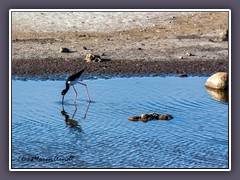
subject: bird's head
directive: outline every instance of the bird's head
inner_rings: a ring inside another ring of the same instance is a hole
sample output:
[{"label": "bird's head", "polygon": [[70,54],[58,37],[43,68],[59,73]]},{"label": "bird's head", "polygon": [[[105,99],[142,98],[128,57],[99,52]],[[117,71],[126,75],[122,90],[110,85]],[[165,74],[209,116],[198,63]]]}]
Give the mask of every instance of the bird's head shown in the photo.
[{"label": "bird's head", "polygon": [[62,96],[63,94],[63,96],[67,93],[68,89],[64,89],[61,94]]}]

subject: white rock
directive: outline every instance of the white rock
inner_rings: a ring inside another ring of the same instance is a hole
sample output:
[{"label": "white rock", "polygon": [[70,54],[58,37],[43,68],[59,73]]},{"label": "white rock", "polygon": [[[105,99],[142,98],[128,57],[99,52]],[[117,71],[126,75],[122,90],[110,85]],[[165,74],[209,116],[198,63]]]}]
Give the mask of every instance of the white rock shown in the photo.
[{"label": "white rock", "polygon": [[225,72],[219,72],[212,75],[212,76],[208,78],[205,84],[205,86],[213,89],[228,89],[228,74]]}]

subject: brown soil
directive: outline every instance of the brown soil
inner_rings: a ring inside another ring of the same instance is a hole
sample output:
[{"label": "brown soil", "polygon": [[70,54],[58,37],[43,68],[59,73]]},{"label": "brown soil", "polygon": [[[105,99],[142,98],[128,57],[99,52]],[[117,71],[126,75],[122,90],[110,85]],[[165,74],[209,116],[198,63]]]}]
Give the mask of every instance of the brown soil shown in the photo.
[{"label": "brown soil", "polygon": [[[12,75],[17,76],[59,76],[77,72],[85,66],[88,67],[84,76],[90,76],[127,75],[150,75],[173,74],[185,73],[195,75],[202,75],[209,74],[220,71],[228,71],[228,41],[222,41],[218,38],[220,33],[228,27],[228,14],[224,12],[211,12],[199,13],[187,16],[182,16],[176,12],[176,16],[172,16],[167,19],[165,26],[157,24],[153,27],[149,27],[129,29],[107,32],[91,32],[69,31],[64,32],[48,31],[44,32],[28,31],[23,31],[14,26],[12,33]],[[86,63],[84,59],[87,53],[98,55],[105,61],[99,62]],[[61,46],[70,49],[71,53],[61,53],[59,50]],[[186,54],[191,52],[191,56]]]}]

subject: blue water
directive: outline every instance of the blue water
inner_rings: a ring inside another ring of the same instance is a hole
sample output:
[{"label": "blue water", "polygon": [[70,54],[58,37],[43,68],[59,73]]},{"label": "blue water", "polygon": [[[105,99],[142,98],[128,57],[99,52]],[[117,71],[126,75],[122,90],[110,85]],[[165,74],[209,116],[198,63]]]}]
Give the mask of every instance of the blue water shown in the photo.
[{"label": "blue water", "polygon": [[[82,81],[88,85],[90,95],[93,102],[88,104],[86,92],[83,86],[75,85],[78,92],[77,106],[74,105],[74,92],[72,87],[65,97],[64,107],[62,107],[61,91],[65,88],[65,81],[28,81],[12,80],[12,168],[228,168],[228,103],[215,100],[206,90],[204,86],[207,77],[190,77],[186,78],[170,77],[136,77],[132,78],[122,78],[87,80]],[[128,117],[150,112],[155,112],[159,114],[169,113],[175,118],[169,121],[150,121],[146,123],[129,121]],[[79,124],[73,127],[65,122],[69,119],[73,119]]]}]

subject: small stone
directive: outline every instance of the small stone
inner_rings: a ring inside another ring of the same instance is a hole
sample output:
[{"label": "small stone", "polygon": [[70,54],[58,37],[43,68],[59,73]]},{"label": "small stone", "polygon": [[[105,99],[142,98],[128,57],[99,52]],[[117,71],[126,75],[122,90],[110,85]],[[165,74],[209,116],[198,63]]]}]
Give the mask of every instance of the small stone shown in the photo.
[{"label": "small stone", "polygon": [[188,75],[184,73],[180,74],[178,74],[178,77],[187,77]]},{"label": "small stone", "polygon": [[60,50],[60,52],[65,53],[69,53],[71,51],[67,48],[65,48],[61,47]]},{"label": "small stone", "polygon": [[142,48],[138,48],[138,50],[142,50]]},{"label": "small stone", "polygon": [[101,60],[100,56],[97,55],[87,54],[85,58],[86,61],[89,62],[101,62]]},{"label": "small stone", "polygon": [[224,30],[223,32],[219,34],[219,37],[220,41],[228,41],[228,30]]},{"label": "small stone", "polygon": [[173,119],[173,116],[172,116],[168,114],[162,114],[164,115],[159,115],[158,118],[160,120],[169,120]]},{"label": "small stone", "polygon": [[185,54],[188,56],[193,56],[193,54],[188,52]]},{"label": "small stone", "polygon": [[84,46],[83,49],[86,50],[87,50],[87,47]]},{"label": "small stone", "polygon": [[179,59],[183,59],[183,56],[180,56]]}]

